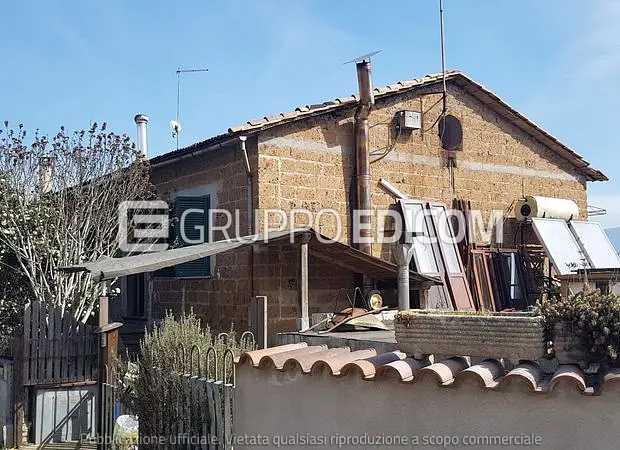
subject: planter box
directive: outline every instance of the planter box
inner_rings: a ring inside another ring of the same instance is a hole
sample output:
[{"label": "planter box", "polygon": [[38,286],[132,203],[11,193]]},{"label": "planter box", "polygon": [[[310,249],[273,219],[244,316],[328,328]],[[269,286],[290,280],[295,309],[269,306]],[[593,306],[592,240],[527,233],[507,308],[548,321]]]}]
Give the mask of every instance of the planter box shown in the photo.
[{"label": "planter box", "polygon": [[556,358],[560,364],[578,364],[582,367],[588,367],[593,360],[593,356],[590,352],[588,347],[586,334],[576,325],[566,322],[555,324],[553,331],[553,345]]},{"label": "planter box", "polygon": [[535,360],[545,355],[544,323],[543,318],[529,313],[492,313],[487,315],[465,314],[445,314],[414,310],[400,313],[395,321],[395,334],[399,349],[410,355],[419,354],[433,354],[449,356],[471,356],[495,358],[505,358],[513,360]]}]

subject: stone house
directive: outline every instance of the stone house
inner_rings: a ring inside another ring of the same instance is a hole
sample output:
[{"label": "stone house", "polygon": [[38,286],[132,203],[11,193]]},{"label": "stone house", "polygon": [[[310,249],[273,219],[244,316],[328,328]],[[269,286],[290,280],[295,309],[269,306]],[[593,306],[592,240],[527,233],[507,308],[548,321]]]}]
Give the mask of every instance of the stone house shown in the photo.
[{"label": "stone house", "polygon": [[[379,184],[382,179],[409,198],[429,199],[451,206],[453,199],[469,200],[472,209],[481,211],[486,221],[493,211],[509,212],[512,204],[525,194],[570,199],[578,204],[582,218],[587,214],[587,182],[608,180],[604,174],[593,168],[576,153],[509,106],[496,95],[462,73],[454,70],[446,74],[445,114],[443,108],[442,74],[434,75],[373,89],[374,103],[369,116],[368,150],[371,156],[369,197],[373,212],[371,235],[389,234],[392,227],[380,212],[395,209],[396,195]],[[221,135],[151,159],[152,177],[160,198],[174,205],[172,213],[178,215],[190,207],[231,211],[230,236],[264,232],[266,227],[309,225],[303,213],[285,219],[269,210],[293,211],[301,209],[316,213],[325,209],[333,210],[311,225],[319,232],[353,247],[351,216],[356,204],[356,112],[359,107],[359,96],[350,96],[319,104],[302,106],[293,111],[246,122]],[[240,329],[247,327],[248,301],[253,295],[267,295],[270,332],[291,331],[299,325],[298,246],[286,243],[266,246],[246,246],[153,274],[152,296],[146,296],[144,279],[140,274],[124,280],[123,321],[127,326],[130,316],[140,321],[160,317],[165,310],[192,309],[216,330],[226,330],[233,324]],[[331,311],[337,302],[346,307],[341,290],[358,287],[394,289],[394,280],[372,280],[372,260],[360,263],[360,271],[350,264],[339,264],[339,258],[309,255],[309,313]],[[439,132],[442,114],[457,118],[463,130],[457,149],[443,150]],[[194,214],[189,226],[210,225],[206,239],[221,240],[223,231],[212,229],[228,221],[224,214],[217,213],[212,224],[208,224],[208,215]],[[371,258],[392,262],[391,245],[375,241],[368,250]],[[403,111],[411,111],[419,123],[409,128],[402,125]],[[512,242],[514,231],[505,226],[505,241]]]}]

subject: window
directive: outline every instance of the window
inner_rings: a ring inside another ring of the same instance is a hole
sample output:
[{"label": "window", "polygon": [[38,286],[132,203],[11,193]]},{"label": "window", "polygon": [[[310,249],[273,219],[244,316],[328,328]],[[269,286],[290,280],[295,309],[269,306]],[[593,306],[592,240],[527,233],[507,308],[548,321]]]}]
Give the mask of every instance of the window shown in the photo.
[{"label": "window", "polygon": [[405,226],[405,230],[413,235],[414,257],[415,264],[418,272],[424,274],[438,274],[439,270],[433,250],[431,240],[431,235],[425,215],[425,209],[422,203],[408,203],[403,207]]},{"label": "window", "polygon": [[[180,196],[175,199],[174,212],[173,230],[171,234],[174,238],[173,247],[184,247],[210,241],[210,228],[209,224],[210,196]],[[206,257],[200,259],[157,271],[154,276],[158,277],[193,278],[207,277],[211,275],[211,257]]]},{"label": "window", "polygon": [[438,240],[445,258],[447,272],[453,274],[463,272],[460,262],[457,248],[454,242],[455,233],[454,234],[446,212],[446,208],[442,206],[432,205],[431,209],[437,224],[438,232]]},{"label": "window", "polygon": [[144,274],[134,274],[126,277],[124,298],[126,307],[126,317],[140,318],[144,318],[145,314],[145,299],[146,295],[145,282],[145,278]]}]

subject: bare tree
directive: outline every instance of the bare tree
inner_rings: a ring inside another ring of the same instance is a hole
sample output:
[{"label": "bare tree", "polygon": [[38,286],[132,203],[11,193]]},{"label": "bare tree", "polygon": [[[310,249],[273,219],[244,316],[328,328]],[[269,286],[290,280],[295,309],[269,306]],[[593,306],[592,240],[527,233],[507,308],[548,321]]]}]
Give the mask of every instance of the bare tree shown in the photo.
[{"label": "bare tree", "polygon": [[121,201],[147,199],[153,191],[149,179],[148,162],[141,156],[127,136],[107,132],[105,123],[100,127],[95,124],[87,131],[69,133],[63,128],[51,139],[36,133],[28,144],[22,124],[14,131],[6,121],[0,131],[0,245],[15,256],[19,268],[28,281],[35,299],[55,304],[73,312],[76,318],[85,321],[93,314],[101,286],[91,280],[90,275],[83,273],[65,274],[58,268],[118,254],[118,207]]}]

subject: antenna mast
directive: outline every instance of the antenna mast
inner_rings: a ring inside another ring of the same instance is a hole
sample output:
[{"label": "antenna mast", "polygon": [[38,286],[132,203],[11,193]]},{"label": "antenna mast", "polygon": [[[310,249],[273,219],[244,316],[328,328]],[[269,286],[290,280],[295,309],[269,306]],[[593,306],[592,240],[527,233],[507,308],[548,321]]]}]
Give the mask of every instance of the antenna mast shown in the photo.
[{"label": "antenna mast", "polygon": [[180,79],[181,73],[186,73],[207,72],[208,70],[207,68],[191,69],[183,69],[179,68],[176,70],[177,78],[177,100],[176,119],[176,123],[174,128],[173,126],[173,135],[176,139],[176,146],[178,151],[179,145],[180,120]]},{"label": "antenna mast", "polygon": [[440,12],[441,43],[442,77],[443,99],[443,107],[442,116],[445,116],[447,108],[447,90],[446,83],[445,52],[445,40],[444,19],[444,15],[443,0],[439,0]]}]

